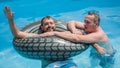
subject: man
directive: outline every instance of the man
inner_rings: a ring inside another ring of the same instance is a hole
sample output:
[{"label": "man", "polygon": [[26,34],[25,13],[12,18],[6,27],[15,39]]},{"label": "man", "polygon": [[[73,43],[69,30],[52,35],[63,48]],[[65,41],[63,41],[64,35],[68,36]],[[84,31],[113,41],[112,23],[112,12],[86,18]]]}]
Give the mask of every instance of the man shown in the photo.
[{"label": "man", "polygon": [[[34,36],[40,36],[40,34],[30,33],[28,33],[20,31],[14,23],[14,14],[13,13],[8,6],[6,6],[4,12],[6,16],[8,19],[11,30],[14,36],[20,38],[24,38]],[[43,33],[51,31],[54,31],[55,30],[55,26],[53,18],[49,16],[47,16],[41,20],[41,26],[40,26],[43,32]]]},{"label": "man", "polygon": [[[99,66],[100,64],[103,67],[110,67],[110,64],[111,66],[114,62],[114,57],[113,59],[115,52],[112,46],[110,45],[109,40],[107,36],[104,32],[100,26],[99,28],[100,19],[99,15],[97,13],[93,12],[89,12],[87,16],[85,18],[84,23],[83,23],[76,21],[71,21],[68,23],[68,27],[70,31],[60,32],[55,31],[53,32],[47,32],[48,34],[42,36],[50,36],[54,35],[65,39],[73,42],[79,42],[92,43],[96,43],[92,46],[94,47],[98,50],[97,51],[93,48],[92,47],[91,52],[90,56],[94,59],[92,61],[96,58],[100,60]],[[77,29],[81,29],[85,31],[86,35],[85,33],[84,35],[80,33]]]},{"label": "man", "polygon": [[[43,33],[41,34],[28,33],[20,31],[17,27],[14,22],[14,14],[13,13],[7,5],[4,10],[4,12],[9,22],[10,27],[14,37],[21,38],[23,38],[35,36],[40,36],[48,34],[47,35],[49,34],[45,32],[51,32],[55,31],[55,26],[56,28],[55,23],[55,22],[53,18],[49,16],[44,17],[41,21],[41,26],[40,27]],[[53,66],[53,67],[56,66],[58,67],[57,65],[59,65],[60,65],[59,68],[62,67],[63,68],[67,67],[68,68],[77,68],[76,64],[71,60],[66,60],[68,61],[60,61],[59,63],[60,63],[62,64],[58,64],[58,63],[57,61],[57,64],[55,63]],[[48,64],[54,62],[52,61],[42,60],[43,65],[42,63],[43,67],[41,68],[45,68]],[[46,68],[51,68],[49,66]]]}]

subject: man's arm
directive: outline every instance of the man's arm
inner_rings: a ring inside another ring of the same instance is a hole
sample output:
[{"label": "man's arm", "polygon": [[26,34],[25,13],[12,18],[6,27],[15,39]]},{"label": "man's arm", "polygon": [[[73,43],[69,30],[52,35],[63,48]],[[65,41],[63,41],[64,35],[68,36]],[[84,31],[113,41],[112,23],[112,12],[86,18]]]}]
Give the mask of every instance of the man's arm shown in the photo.
[{"label": "man's arm", "polygon": [[75,42],[81,42],[90,43],[101,42],[101,38],[100,34],[93,33],[85,35],[72,34],[71,32],[55,32],[55,36],[57,36],[70,41]]},{"label": "man's arm", "polygon": [[97,52],[101,54],[105,54],[105,49],[96,43],[94,42],[101,42],[99,38],[97,38],[98,34],[97,34],[96,38],[93,33],[93,35],[89,34],[91,35],[84,35],[86,36],[82,35],[72,34],[71,32],[67,31],[65,32],[55,32],[55,35],[67,40],[74,42],[78,42],[91,43],[95,43],[91,45],[96,49]]},{"label": "man's arm", "polygon": [[14,23],[14,14],[13,13],[7,5],[4,10],[4,12],[8,20],[12,33],[15,37],[19,38],[23,38],[33,36],[40,36],[38,34],[28,33],[27,33],[20,31]]},{"label": "man's arm", "polygon": [[96,50],[97,52],[101,54],[105,54],[105,49],[96,43],[92,44],[92,45]]},{"label": "man's arm", "polygon": [[74,34],[69,31],[60,32],[56,31],[51,31],[53,32],[47,32],[39,35],[42,37],[49,36],[54,36],[54,35],[67,40],[74,42],[82,42],[89,43],[102,42],[100,38],[101,36],[99,34],[93,33],[85,35],[75,34]]},{"label": "man's arm", "polygon": [[72,33],[77,34],[76,32],[78,32],[77,29],[77,28],[80,29],[84,29],[84,24],[80,22],[76,21],[70,21],[68,24],[68,28]]}]

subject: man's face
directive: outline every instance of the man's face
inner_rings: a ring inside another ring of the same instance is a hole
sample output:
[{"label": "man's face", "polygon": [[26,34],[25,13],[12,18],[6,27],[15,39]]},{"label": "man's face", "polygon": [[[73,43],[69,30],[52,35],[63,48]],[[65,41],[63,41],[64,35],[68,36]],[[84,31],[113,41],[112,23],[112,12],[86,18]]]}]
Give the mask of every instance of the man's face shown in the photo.
[{"label": "man's face", "polygon": [[41,26],[41,27],[43,31],[44,32],[48,32],[56,30],[55,29],[55,25],[54,20],[50,18],[51,19],[47,19],[43,20],[43,26]]},{"label": "man's face", "polygon": [[90,33],[95,31],[97,26],[98,25],[94,23],[94,15],[87,15],[85,18],[84,22],[85,24],[85,30],[86,32],[90,32]]}]

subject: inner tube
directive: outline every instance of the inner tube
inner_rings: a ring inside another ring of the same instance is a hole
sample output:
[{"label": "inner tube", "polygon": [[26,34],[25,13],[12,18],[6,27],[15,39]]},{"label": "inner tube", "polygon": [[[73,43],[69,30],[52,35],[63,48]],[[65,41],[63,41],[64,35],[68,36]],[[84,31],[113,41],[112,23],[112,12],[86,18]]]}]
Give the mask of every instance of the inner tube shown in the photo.
[{"label": "inner tube", "polygon": [[[76,43],[65,40],[55,36],[52,36],[48,37],[30,37],[21,39],[19,38],[14,38],[13,40],[13,44],[16,51],[22,56],[33,59],[37,59],[52,60],[56,61],[60,60],[64,60],[77,55],[81,53],[86,50],[89,46],[89,44],[81,43]],[[40,21],[38,21],[33,23],[32,23],[28,25],[23,28],[22,28],[21,32],[22,31],[30,33],[41,33],[41,29],[39,28],[40,24]],[[55,25],[56,23],[56,30],[59,31],[66,31],[67,29],[67,23],[66,23],[62,21],[56,20]]]}]

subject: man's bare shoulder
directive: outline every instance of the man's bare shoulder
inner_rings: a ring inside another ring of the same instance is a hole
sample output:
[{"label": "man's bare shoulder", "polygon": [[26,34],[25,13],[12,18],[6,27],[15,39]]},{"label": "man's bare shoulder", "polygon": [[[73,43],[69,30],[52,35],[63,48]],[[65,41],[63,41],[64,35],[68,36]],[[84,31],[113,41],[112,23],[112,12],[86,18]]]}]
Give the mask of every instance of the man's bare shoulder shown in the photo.
[{"label": "man's bare shoulder", "polygon": [[102,28],[99,27],[99,29],[96,33],[96,35],[98,35],[101,40],[102,42],[103,40],[103,42],[108,40],[108,38],[106,34],[102,29]]}]

